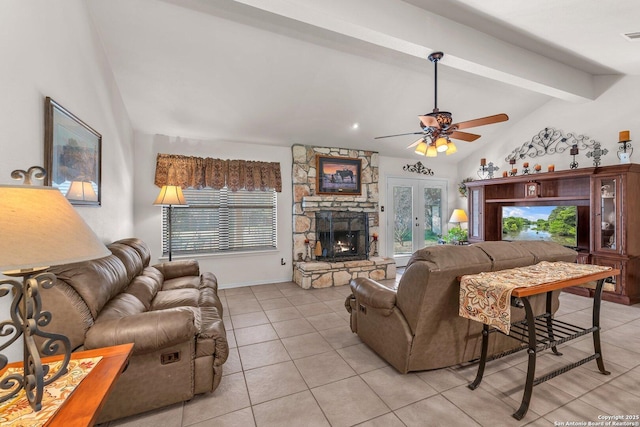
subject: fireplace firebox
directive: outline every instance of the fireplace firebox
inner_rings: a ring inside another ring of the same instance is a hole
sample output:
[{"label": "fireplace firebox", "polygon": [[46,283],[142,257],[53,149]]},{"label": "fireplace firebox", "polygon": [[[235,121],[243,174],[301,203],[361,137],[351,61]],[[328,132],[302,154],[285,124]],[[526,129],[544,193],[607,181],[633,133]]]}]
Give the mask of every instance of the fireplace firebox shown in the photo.
[{"label": "fireplace firebox", "polygon": [[316,238],[321,246],[321,255],[317,255],[316,259],[320,261],[337,261],[364,260],[368,259],[369,248],[368,227],[368,220],[367,213],[363,212],[329,211],[320,211],[316,213]]}]

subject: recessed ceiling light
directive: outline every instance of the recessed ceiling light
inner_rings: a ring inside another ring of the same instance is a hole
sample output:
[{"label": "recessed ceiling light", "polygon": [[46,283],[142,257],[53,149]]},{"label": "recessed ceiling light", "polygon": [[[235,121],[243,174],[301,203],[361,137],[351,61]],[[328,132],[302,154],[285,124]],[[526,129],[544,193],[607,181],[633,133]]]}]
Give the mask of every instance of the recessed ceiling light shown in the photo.
[{"label": "recessed ceiling light", "polygon": [[351,127],[353,130],[354,128],[354,130],[359,128],[359,123],[355,122],[357,123],[353,123]]}]

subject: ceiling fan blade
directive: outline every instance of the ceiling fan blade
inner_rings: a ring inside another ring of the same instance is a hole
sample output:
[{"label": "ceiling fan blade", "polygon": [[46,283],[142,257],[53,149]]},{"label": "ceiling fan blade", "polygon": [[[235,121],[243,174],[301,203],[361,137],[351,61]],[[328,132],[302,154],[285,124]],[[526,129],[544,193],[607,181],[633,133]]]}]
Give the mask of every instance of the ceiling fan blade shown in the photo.
[{"label": "ceiling fan blade", "polygon": [[431,116],[419,116],[419,118],[424,127],[439,127],[439,124],[436,118]]},{"label": "ceiling fan blade", "polygon": [[419,139],[413,143],[407,146],[407,149],[412,148],[416,146],[425,139],[423,138],[421,138]]},{"label": "ceiling fan blade", "polygon": [[421,135],[425,132],[411,132],[409,133],[398,134],[392,135],[388,135],[384,136],[374,137],[374,139],[380,139],[385,138],[402,136],[411,135]]},{"label": "ceiling fan blade", "polygon": [[462,122],[455,124],[451,125],[450,127],[460,130],[463,129],[491,124],[506,121],[509,119],[507,115],[503,113],[504,114],[499,114]]},{"label": "ceiling fan blade", "polygon": [[454,131],[449,134],[450,139],[451,138],[462,140],[468,142],[472,142],[481,137],[480,135],[464,132],[456,131]]}]

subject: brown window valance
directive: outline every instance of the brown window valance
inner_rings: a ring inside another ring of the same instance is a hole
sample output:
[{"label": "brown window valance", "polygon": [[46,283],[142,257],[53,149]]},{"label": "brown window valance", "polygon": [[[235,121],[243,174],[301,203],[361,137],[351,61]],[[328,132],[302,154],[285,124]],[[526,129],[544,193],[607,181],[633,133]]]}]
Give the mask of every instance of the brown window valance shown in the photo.
[{"label": "brown window valance", "polygon": [[273,189],[277,192],[282,192],[282,185],[280,163],[276,162],[266,162],[239,160],[229,160],[165,154],[157,154],[155,177],[155,184],[159,187],[166,185],[177,185],[183,188],[191,187],[199,189],[205,187],[210,187],[214,189],[220,189],[226,186],[233,191],[244,189],[251,191],[258,190],[265,191]]}]

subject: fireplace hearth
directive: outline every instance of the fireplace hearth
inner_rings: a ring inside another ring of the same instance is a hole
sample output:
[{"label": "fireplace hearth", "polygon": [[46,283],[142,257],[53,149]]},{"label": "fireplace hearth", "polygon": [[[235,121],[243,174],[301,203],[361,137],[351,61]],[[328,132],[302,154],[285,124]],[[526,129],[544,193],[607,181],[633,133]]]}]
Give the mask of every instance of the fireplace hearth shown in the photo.
[{"label": "fireplace hearth", "polygon": [[363,212],[333,211],[320,211],[316,213],[316,238],[322,248],[321,255],[316,256],[317,261],[326,261],[330,262],[337,261],[364,260],[368,259],[369,247],[369,239],[368,220],[367,213]]}]

